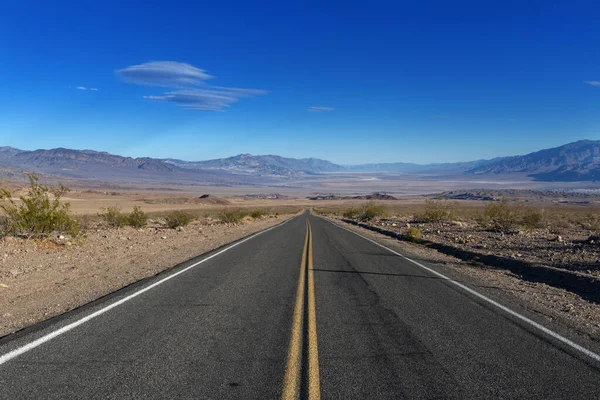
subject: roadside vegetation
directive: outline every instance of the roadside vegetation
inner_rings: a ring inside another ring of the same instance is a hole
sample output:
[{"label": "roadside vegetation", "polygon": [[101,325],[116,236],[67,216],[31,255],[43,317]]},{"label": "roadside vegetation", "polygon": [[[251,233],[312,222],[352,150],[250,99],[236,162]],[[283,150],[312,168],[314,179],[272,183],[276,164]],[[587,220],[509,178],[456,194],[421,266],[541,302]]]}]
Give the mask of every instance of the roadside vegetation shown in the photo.
[{"label": "roadside vegetation", "polygon": [[165,216],[165,226],[172,229],[183,227],[187,226],[194,218],[192,214],[182,211],[172,211]]},{"label": "roadside vegetation", "polygon": [[2,203],[0,207],[4,212],[1,228],[3,235],[7,235],[38,239],[47,237],[53,234],[66,234],[76,237],[79,233],[79,222],[70,215],[70,205],[67,201],[61,203],[61,199],[70,189],[59,183],[56,187],[39,184],[39,178],[33,174],[29,174],[29,187],[24,195],[19,196],[18,200],[14,199],[11,192],[5,189],[0,189],[0,199]]},{"label": "roadside vegetation", "polygon": [[146,226],[149,218],[147,214],[142,210],[140,206],[134,206],[133,211],[127,214],[121,212],[120,206],[109,206],[99,215],[108,227],[119,228],[126,226],[130,226],[136,228],[142,228]]}]

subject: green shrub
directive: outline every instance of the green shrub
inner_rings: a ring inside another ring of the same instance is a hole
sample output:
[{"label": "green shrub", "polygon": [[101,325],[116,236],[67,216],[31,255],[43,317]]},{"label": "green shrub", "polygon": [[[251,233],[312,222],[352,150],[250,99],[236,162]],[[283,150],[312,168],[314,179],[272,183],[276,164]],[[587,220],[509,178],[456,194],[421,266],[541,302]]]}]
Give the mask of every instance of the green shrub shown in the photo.
[{"label": "green shrub", "polygon": [[222,222],[227,223],[239,223],[247,214],[243,210],[239,209],[229,209],[225,210],[219,214],[219,218]]},{"label": "green shrub", "polygon": [[143,212],[140,206],[134,206],[132,211],[127,217],[127,225],[136,228],[141,228],[147,225],[148,218],[147,214]]},{"label": "green shrub", "polygon": [[166,215],[165,219],[165,223],[168,228],[174,229],[174,228],[187,226],[193,218],[191,214],[181,211],[173,211]]},{"label": "green shrub", "polygon": [[407,236],[414,242],[419,242],[422,238],[422,234],[421,230],[415,227],[410,227],[407,231]]},{"label": "green shrub", "polygon": [[110,206],[102,209],[105,211],[99,215],[109,227],[120,228],[127,225],[136,228],[141,228],[147,225],[148,217],[142,210],[140,206],[134,206],[133,211],[129,214],[123,214],[119,206]]},{"label": "green shrub", "polygon": [[373,219],[377,217],[384,217],[388,215],[387,208],[384,206],[376,204],[375,202],[370,201],[364,205],[360,210],[358,217],[361,220],[365,221]]},{"label": "green shrub", "polygon": [[507,199],[503,198],[500,202],[497,202],[487,205],[483,213],[478,219],[479,224],[485,228],[500,232],[510,232],[514,231],[520,221],[520,211],[517,207],[510,206]]},{"label": "green shrub", "polygon": [[28,238],[42,238],[54,233],[64,233],[76,237],[79,233],[79,223],[69,215],[70,203],[60,203],[60,198],[69,191],[67,187],[59,183],[58,187],[50,187],[39,184],[39,179],[35,174],[28,175],[30,186],[28,194],[19,197],[20,203],[15,202],[9,190],[0,189],[0,199],[4,201],[0,206],[7,216],[2,225],[5,234],[24,236]]},{"label": "green shrub", "polygon": [[118,228],[125,226],[127,224],[128,220],[127,216],[121,213],[120,207],[116,206],[110,206],[102,209],[105,211],[99,215],[105,222],[109,227]]},{"label": "green shrub", "polygon": [[251,211],[249,215],[253,218],[260,218],[266,215],[266,213],[264,210],[260,209],[256,209],[256,210]]},{"label": "green shrub", "polygon": [[442,222],[447,221],[455,217],[457,205],[456,202],[451,202],[444,200],[434,200],[427,199],[425,202],[425,211],[422,219],[426,222],[434,223],[438,223]]},{"label": "green shrub", "polygon": [[343,217],[351,219],[357,217],[360,213],[361,212],[357,209],[355,208],[351,208],[346,210],[343,212]]},{"label": "green shrub", "polygon": [[543,227],[544,217],[543,212],[533,210],[529,210],[522,216],[522,222],[523,226],[527,229],[535,229]]}]

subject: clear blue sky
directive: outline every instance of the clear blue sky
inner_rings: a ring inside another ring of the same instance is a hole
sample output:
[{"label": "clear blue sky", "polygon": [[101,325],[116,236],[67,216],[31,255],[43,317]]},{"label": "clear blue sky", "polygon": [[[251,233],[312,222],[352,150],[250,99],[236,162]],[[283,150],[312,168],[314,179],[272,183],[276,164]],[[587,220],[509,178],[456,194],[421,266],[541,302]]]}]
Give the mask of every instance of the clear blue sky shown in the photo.
[{"label": "clear blue sky", "polygon": [[512,1],[308,2],[292,5],[285,1],[264,2],[120,1],[47,1],[5,0],[0,6],[0,144],[26,149],[61,147],[102,150],[122,155],[164,157],[200,160],[244,153],[323,158],[345,164],[392,161],[425,162],[459,161],[525,153],[585,138],[600,140],[600,4],[596,1]]}]

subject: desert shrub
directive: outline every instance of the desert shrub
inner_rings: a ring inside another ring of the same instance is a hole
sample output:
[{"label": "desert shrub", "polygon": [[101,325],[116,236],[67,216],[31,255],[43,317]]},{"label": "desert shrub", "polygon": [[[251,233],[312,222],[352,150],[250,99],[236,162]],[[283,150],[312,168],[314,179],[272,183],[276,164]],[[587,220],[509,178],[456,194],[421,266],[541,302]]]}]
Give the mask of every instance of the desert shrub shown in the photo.
[{"label": "desert shrub", "polygon": [[227,223],[239,223],[247,214],[243,210],[239,209],[228,209],[223,211],[219,214],[219,218],[222,222]]},{"label": "desert shrub", "polygon": [[407,236],[414,242],[419,242],[422,238],[422,234],[421,230],[415,227],[410,227],[407,231]]},{"label": "desert shrub", "polygon": [[543,227],[544,217],[543,211],[527,210],[524,214],[522,218],[522,225],[527,229],[535,229]]},{"label": "desert shrub", "polygon": [[437,223],[447,221],[455,217],[457,205],[456,202],[452,202],[445,200],[435,200],[427,199],[425,202],[425,209],[424,214],[422,218],[424,222]]},{"label": "desert shrub", "polygon": [[514,231],[520,221],[520,211],[518,208],[511,206],[506,198],[504,198],[499,202],[495,202],[491,204],[487,205],[481,216],[478,219],[479,224],[486,229],[501,232],[510,232]]},{"label": "desert shrub", "polygon": [[126,220],[127,225],[136,228],[141,228],[147,225],[148,219],[148,215],[144,212],[142,210],[140,206],[134,206],[131,213],[127,215]]},{"label": "desert shrub", "polygon": [[181,211],[175,211],[168,213],[165,217],[165,225],[169,228],[173,229],[179,227],[184,227],[188,225],[192,221],[193,217],[191,214]]},{"label": "desert shrub", "polygon": [[121,213],[120,207],[116,206],[110,206],[103,209],[103,213],[100,213],[99,215],[109,227],[118,228],[125,226],[128,222],[127,216]]},{"label": "desert shrub", "polygon": [[19,197],[19,204],[14,200],[10,191],[0,188],[0,198],[3,202],[0,207],[6,214],[6,218],[3,223],[4,234],[23,236],[30,238],[41,238],[46,237],[53,233],[65,233],[76,237],[79,233],[79,223],[69,215],[70,203],[60,203],[60,198],[69,191],[67,187],[59,183],[57,187],[52,187],[41,185],[37,176],[32,174],[28,175],[30,186],[28,193]]},{"label": "desert shrub", "polygon": [[383,217],[387,215],[387,209],[385,206],[379,205],[374,202],[370,201],[361,208],[359,213],[358,218],[363,221],[370,220],[377,217]]},{"label": "desert shrub", "polygon": [[351,208],[346,210],[343,212],[343,217],[351,219],[356,217],[360,214],[360,210],[359,210],[355,208]]},{"label": "desert shrub", "polygon": [[249,215],[253,218],[260,218],[266,215],[266,214],[265,210],[259,209],[254,210],[250,211]]}]

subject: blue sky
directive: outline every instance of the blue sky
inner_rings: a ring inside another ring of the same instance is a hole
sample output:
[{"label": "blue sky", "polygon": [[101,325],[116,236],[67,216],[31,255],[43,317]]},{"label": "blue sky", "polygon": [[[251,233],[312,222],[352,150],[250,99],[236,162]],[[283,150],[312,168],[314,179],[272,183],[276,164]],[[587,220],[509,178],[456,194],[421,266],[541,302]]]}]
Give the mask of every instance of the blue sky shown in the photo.
[{"label": "blue sky", "polygon": [[245,153],[322,158],[345,164],[400,161],[422,163],[467,160],[525,153],[581,139],[600,139],[600,4],[595,1],[539,1],[299,2],[210,2],[46,1],[6,0],[0,6],[0,144],[26,149],[62,147],[101,150],[123,155],[165,157],[199,160]]}]

